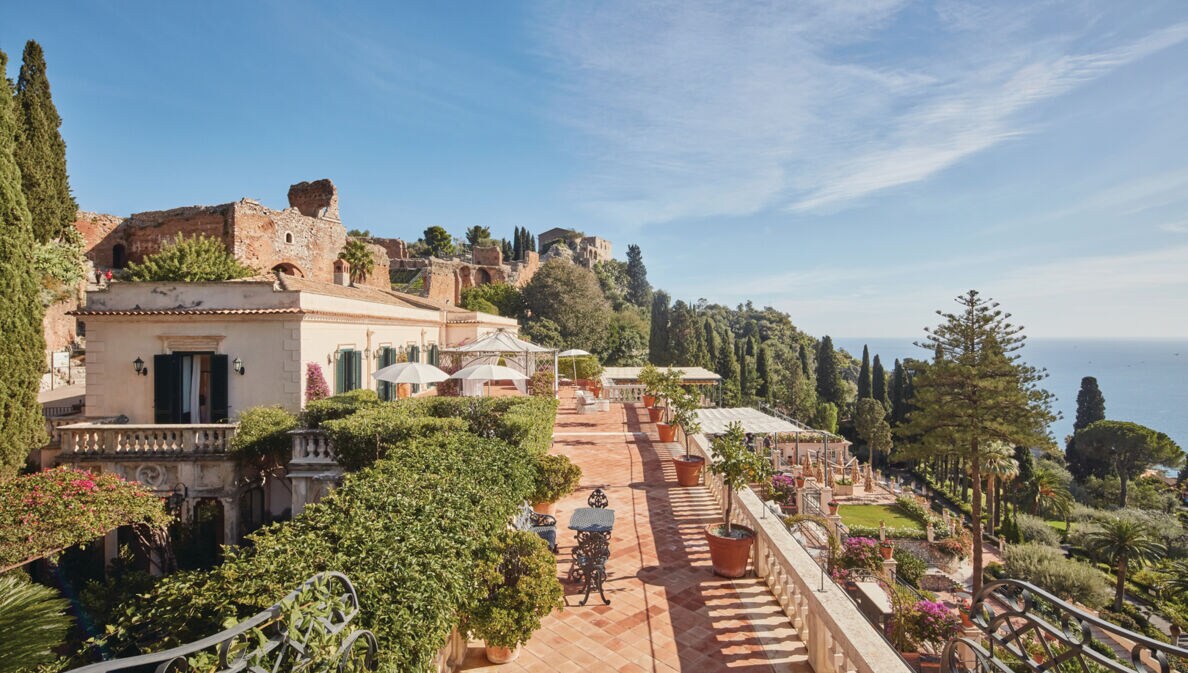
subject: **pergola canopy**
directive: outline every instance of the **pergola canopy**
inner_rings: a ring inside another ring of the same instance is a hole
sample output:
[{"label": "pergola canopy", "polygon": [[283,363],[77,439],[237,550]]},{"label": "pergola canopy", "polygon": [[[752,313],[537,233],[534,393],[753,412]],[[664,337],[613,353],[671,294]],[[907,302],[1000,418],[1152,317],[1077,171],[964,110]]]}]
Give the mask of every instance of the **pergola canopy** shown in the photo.
[{"label": "pergola canopy", "polygon": [[[701,367],[669,367],[668,369],[681,372],[682,378],[681,383],[687,385],[694,385],[698,384],[707,385],[718,383],[721,379],[720,375]],[[605,367],[602,375],[604,379],[609,379],[616,383],[629,382],[637,382],[643,367]]]},{"label": "pergola canopy", "polygon": [[521,339],[501,329],[471,343],[451,348],[443,349],[443,352],[464,353],[476,354],[481,353],[537,353],[556,352],[556,349],[547,348]]},{"label": "pergola canopy", "polygon": [[717,435],[724,434],[731,423],[740,423],[744,432],[754,434],[793,434],[820,435],[818,431],[802,428],[790,422],[748,407],[740,408],[710,408],[695,410],[703,433],[707,435]]}]

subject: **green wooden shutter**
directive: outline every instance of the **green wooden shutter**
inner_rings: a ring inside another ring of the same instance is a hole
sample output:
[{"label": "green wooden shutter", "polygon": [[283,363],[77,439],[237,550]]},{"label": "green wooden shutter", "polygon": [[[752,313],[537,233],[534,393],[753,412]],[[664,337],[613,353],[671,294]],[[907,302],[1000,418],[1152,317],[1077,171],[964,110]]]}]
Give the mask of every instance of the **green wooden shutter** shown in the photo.
[{"label": "green wooden shutter", "polygon": [[[420,350],[419,346],[413,345],[408,346],[408,358],[409,362],[420,362]],[[419,392],[420,388],[419,384],[411,384],[410,388],[412,393],[416,393]]]},{"label": "green wooden shutter", "polygon": [[154,422],[160,424],[176,423],[180,421],[181,397],[181,382],[180,378],[181,356],[174,354],[154,355],[152,373],[154,380]]},{"label": "green wooden shutter", "polygon": [[[380,399],[385,401],[391,399],[390,384],[384,381],[377,380],[377,393]],[[390,349],[387,347],[381,347],[377,353],[377,370],[387,366],[388,364],[388,353]]]},{"label": "green wooden shutter", "polygon": [[352,351],[352,383],[351,390],[357,389],[362,387],[362,353],[358,351]]},{"label": "green wooden shutter", "polygon": [[346,384],[346,367],[347,351],[340,350],[335,353],[335,394],[341,394],[347,391]]},{"label": "green wooden shutter", "polygon": [[211,422],[224,422],[229,416],[228,378],[229,368],[228,355],[222,354],[211,354],[211,370],[210,389],[211,397],[210,404]]}]

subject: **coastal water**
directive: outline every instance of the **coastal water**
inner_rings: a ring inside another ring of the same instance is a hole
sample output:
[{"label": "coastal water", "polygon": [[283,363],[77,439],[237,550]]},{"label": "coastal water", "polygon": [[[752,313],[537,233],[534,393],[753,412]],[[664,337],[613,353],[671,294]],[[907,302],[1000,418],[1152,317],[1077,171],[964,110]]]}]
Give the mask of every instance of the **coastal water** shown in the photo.
[{"label": "coastal water", "polygon": [[[1188,449],[1188,340],[1098,340],[1029,338],[1020,353],[1025,363],[1047,370],[1048,376],[1040,385],[1055,396],[1054,411],[1059,411],[1063,417],[1051,425],[1051,433],[1061,446],[1071,432],[1076,413],[1076,399],[1082,376],[1095,376],[1106,401],[1106,417],[1112,420],[1132,421],[1168,434],[1181,448]],[[871,357],[878,353],[889,375],[896,359],[912,358],[927,359],[931,354],[913,344],[910,338],[834,338],[834,344],[860,359],[864,343],[869,346]]]}]

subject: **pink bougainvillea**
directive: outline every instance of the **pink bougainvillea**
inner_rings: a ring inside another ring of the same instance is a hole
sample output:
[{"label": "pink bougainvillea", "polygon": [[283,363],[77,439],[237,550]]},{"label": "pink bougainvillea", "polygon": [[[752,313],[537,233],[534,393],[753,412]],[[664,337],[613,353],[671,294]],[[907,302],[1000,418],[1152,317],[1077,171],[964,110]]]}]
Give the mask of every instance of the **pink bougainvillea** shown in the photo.
[{"label": "pink bougainvillea", "polygon": [[67,547],[87,542],[117,527],[131,524],[166,525],[171,518],[165,513],[162,501],[138,483],[126,481],[113,474],[98,474],[66,467],[12,478],[0,484],[0,571],[56,552]]},{"label": "pink bougainvillea", "polygon": [[322,369],[319,364],[311,362],[307,364],[306,384],[305,401],[308,402],[325,398],[330,396],[330,390]]}]

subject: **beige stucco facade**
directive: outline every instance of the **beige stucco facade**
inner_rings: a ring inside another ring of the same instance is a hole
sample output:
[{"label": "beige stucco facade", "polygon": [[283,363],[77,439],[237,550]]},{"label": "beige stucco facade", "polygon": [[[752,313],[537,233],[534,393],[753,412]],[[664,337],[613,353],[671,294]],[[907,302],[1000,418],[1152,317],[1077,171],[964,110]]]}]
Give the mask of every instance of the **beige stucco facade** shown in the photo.
[{"label": "beige stucco facade", "polygon": [[[396,348],[419,347],[422,361],[432,345],[443,347],[465,343],[500,329],[516,332],[515,320],[431,303],[423,298],[368,288],[350,288],[281,276],[277,279],[204,283],[113,283],[106,290],[88,294],[86,306],[75,314],[87,327],[87,414],[90,418],[124,415],[134,424],[154,423],[154,356],[175,353],[215,353],[242,362],[242,375],[231,369],[227,376],[228,417],[232,420],[243,410],[254,406],[277,404],[296,412],[304,399],[307,363],[319,363],[333,392],[336,355],[348,349],[363,355],[361,387],[376,388],[370,373],[379,368],[378,350],[386,345]],[[133,364],[139,358],[149,374],[137,374]]]}]

